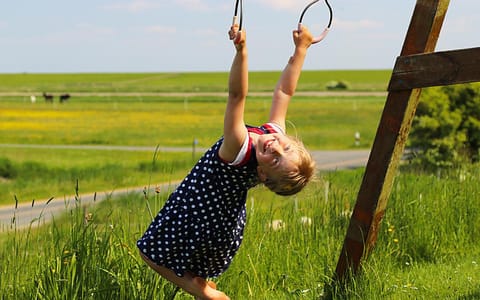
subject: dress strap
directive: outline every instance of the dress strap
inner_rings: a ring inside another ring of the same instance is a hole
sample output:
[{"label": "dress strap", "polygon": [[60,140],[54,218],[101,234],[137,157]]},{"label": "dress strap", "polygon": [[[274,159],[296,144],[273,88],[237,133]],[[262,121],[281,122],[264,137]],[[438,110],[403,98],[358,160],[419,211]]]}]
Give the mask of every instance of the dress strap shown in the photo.
[{"label": "dress strap", "polygon": [[280,133],[285,135],[285,133],[283,129],[277,124],[272,122],[270,122],[263,125],[261,126],[264,127],[267,131],[269,133]]},{"label": "dress strap", "polygon": [[251,155],[252,149],[251,145],[252,143],[249,133],[247,131],[246,137],[242,146],[234,161],[233,161],[228,165],[237,166],[241,165],[245,163],[249,160]]}]

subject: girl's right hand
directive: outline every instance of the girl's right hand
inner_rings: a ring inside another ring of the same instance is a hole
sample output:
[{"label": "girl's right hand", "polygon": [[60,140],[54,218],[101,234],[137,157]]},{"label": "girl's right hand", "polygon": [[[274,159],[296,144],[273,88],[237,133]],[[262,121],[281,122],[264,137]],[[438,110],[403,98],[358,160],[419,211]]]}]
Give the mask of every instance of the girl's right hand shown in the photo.
[{"label": "girl's right hand", "polygon": [[308,48],[312,43],[313,41],[313,37],[311,33],[308,28],[302,25],[301,28],[293,31],[293,37],[294,43],[296,47],[304,48]]}]

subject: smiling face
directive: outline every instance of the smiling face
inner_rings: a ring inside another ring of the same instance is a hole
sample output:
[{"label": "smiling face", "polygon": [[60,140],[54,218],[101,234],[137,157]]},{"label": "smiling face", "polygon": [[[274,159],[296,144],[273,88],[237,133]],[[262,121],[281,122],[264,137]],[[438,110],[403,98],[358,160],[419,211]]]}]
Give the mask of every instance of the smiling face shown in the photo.
[{"label": "smiling face", "polygon": [[274,133],[272,134],[266,134],[257,136],[255,145],[257,162],[258,162],[257,171],[259,179],[267,188],[279,195],[286,196],[293,195],[301,191],[314,176],[315,172],[315,162],[310,154],[301,141],[293,137],[283,135],[283,134]]},{"label": "smiling face", "polygon": [[263,183],[268,178],[273,178],[277,174],[281,174],[291,172],[295,172],[298,170],[297,166],[299,158],[296,149],[296,144],[288,137],[282,134],[274,133],[272,134],[265,134],[258,137],[256,148],[256,156],[258,163],[258,168],[257,168],[260,179]]}]

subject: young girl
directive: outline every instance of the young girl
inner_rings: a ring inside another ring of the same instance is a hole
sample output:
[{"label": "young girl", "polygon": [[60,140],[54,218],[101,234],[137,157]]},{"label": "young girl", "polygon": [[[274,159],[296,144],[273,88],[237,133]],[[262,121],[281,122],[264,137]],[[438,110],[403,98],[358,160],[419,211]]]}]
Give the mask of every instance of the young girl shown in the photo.
[{"label": "young girl", "polygon": [[247,51],[245,31],[238,31],[238,26],[234,25],[229,32],[230,39],[233,40],[236,52],[230,71],[228,100],[224,120],[224,136],[206,152],[168,199],[141,239],[137,243],[141,255],[148,265],[165,278],[199,299],[229,299],[225,294],[217,290],[214,283],[205,279],[218,276],[228,268],[242,241],[246,217],[245,207],[247,191],[261,182],[278,195],[291,195],[300,191],[312,177],[315,171],[314,163],[308,152],[298,140],[285,135],[285,119],[289,102],[296,88],[307,51],[312,42],[312,35],[306,27],[293,31],[295,50],[281,76],[275,89],[268,123],[258,127],[247,126],[244,122],[244,110],[248,87],[248,74]]}]

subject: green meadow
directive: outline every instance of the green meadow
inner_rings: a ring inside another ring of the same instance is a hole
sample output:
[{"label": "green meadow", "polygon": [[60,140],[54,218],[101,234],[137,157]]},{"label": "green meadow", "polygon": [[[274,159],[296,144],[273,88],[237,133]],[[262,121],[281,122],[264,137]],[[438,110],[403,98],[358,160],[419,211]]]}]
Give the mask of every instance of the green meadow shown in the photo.
[{"label": "green meadow", "polygon": [[[146,177],[160,183],[170,176],[171,168],[177,168],[174,174],[178,175],[192,164],[192,144],[195,139],[197,149],[206,149],[221,136],[225,100],[220,98],[209,101],[201,98],[188,99],[188,103],[181,99],[150,98],[140,102],[135,98],[123,98],[114,103],[106,100],[100,101],[73,98],[70,103],[61,105],[57,103],[32,103],[19,100],[0,101],[0,111],[2,122],[0,144],[14,144],[10,147],[0,147],[0,157],[8,160],[16,171],[15,178],[0,181],[0,204],[12,203],[14,194],[23,202],[71,193],[75,180],[83,182],[83,192],[92,192],[126,186],[143,185]],[[355,98],[351,97],[320,99],[311,97],[295,99],[290,108],[288,132],[301,138],[309,149],[351,149],[357,147],[368,148],[373,140],[377,124],[385,99],[372,97]],[[154,148],[158,146],[187,148],[187,153],[160,152],[161,164],[167,166],[167,172],[152,172],[144,166],[151,161],[154,154],[154,150],[136,151],[41,148],[24,148],[15,144],[42,145],[77,145],[140,146]],[[246,117],[248,124],[260,124],[268,116],[269,98],[254,98],[249,100]],[[362,135],[361,146],[355,146],[354,135],[357,130]],[[195,149],[195,156],[201,152]]]},{"label": "green meadow", "polygon": [[[0,157],[7,160],[12,167],[15,178],[8,177],[0,182],[0,204],[13,203],[14,196],[22,203],[70,194],[77,178],[82,182],[83,192],[94,192],[128,186],[143,186],[146,178],[155,182],[163,182],[172,177],[172,171],[179,180],[192,163],[192,151],[195,157],[201,154],[200,149],[206,149],[221,136],[225,98],[218,96],[191,96],[187,97],[155,96],[136,96],[117,94],[113,96],[90,96],[72,97],[68,103],[46,103],[40,98],[33,104],[27,96],[6,96],[0,98],[0,116],[2,120],[0,131],[0,144],[11,144],[0,148]],[[313,150],[324,149],[341,149],[370,148],[385,99],[381,97],[363,96],[347,96],[309,97],[300,96],[293,99],[289,109],[287,129],[289,134],[300,137],[308,148]],[[48,145],[102,146],[139,146],[153,149],[157,146],[185,148],[187,152],[175,153],[160,151],[157,155],[162,159],[157,165],[165,165],[166,171],[151,172],[144,166],[151,161],[154,154],[153,150],[135,151],[49,148]],[[270,97],[251,96],[248,100],[245,118],[248,124],[259,124],[265,121],[269,111]],[[361,135],[361,145],[355,146],[354,134],[358,131]],[[25,148],[19,145],[43,145],[47,148]],[[196,149],[191,148],[196,140]]]},{"label": "green meadow", "polygon": [[[156,275],[139,258],[135,244],[168,196],[168,192],[128,193],[84,208],[80,194],[140,186],[153,187],[157,184],[181,179],[206,147],[220,137],[225,99],[221,96],[189,95],[173,97],[159,93],[182,92],[225,92],[226,73],[203,73],[160,74],[0,74],[0,205],[14,206],[16,200],[30,203],[34,199],[51,199],[62,202],[65,195],[76,195],[74,204],[65,206],[65,214],[42,226],[40,216],[24,229],[14,222],[0,229],[0,299],[193,299]],[[466,165],[456,169],[444,169],[432,174],[414,168],[405,162],[398,171],[376,246],[360,273],[344,286],[332,286],[331,281],[364,169],[324,172],[299,195],[287,198],[274,195],[263,187],[254,188],[248,195],[247,208],[248,220],[243,244],[228,271],[216,280],[218,288],[236,299],[480,299],[480,234],[479,165]],[[353,92],[385,91],[390,73],[386,71],[307,71],[302,76],[298,91],[324,91],[329,80],[349,81],[351,94],[295,97],[289,109],[288,133],[299,136],[311,150],[370,148],[386,97],[357,95]],[[269,97],[253,96],[248,99],[246,121],[254,125],[263,122],[268,115]],[[252,91],[270,91],[278,76],[279,72],[253,72],[250,77]],[[45,103],[40,96],[43,91],[55,94],[70,92],[73,96],[67,103]],[[355,146],[353,134],[361,132],[361,145]],[[137,151],[126,150],[123,146],[144,147]],[[37,95],[37,101],[31,104],[30,95]],[[52,147],[72,144],[78,148]],[[165,152],[162,147],[176,147]]]},{"label": "green meadow", "polygon": [[[228,73],[224,72],[211,72],[209,73],[119,73],[49,74],[0,74],[0,92],[23,92],[28,93],[57,92],[106,92],[110,93],[127,92],[210,92],[227,91]],[[348,82],[352,91],[385,91],[392,71],[384,70],[333,70],[331,71],[304,71],[298,86],[298,91],[321,91],[326,89],[326,84],[331,81],[341,81]],[[272,91],[280,74],[280,71],[270,71],[268,72],[251,72],[249,78],[249,89],[254,92],[263,91]]]},{"label": "green meadow", "polygon": [[[0,143],[99,145],[120,145],[153,146],[158,144],[166,146],[190,146],[195,137],[204,147],[208,146],[221,135],[225,99],[212,97],[208,99],[196,97],[186,99],[153,97],[139,101],[134,97],[124,97],[115,100],[94,102],[81,98],[72,100],[69,104],[31,103],[18,100],[0,101],[2,124]],[[288,129],[289,134],[297,135],[313,149],[344,149],[351,148],[354,134],[357,130],[365,135],[365,147],[369,146],[385,100],[381,97],[330,97],[326,98],[302,97],[295,98],[289,108]],[[253,97],[248,100],[245,119],[248,124],[257,124],[269,116],[270,97]]]}]

